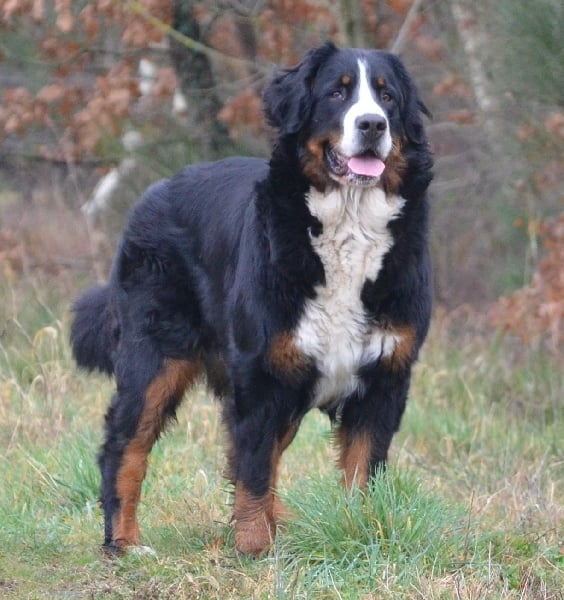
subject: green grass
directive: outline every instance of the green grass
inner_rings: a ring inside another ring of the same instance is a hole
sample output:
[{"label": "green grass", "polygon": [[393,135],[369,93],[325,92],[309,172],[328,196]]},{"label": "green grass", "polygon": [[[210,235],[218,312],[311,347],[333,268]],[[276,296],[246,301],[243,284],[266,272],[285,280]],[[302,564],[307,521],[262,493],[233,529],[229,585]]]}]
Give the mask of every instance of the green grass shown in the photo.
[{"label": "green grass", "polygon": [[304,493],[293,495],[292,506],[297,516],[288,526],[288,531],[279,545],[282,556],[286,557],[290,573],[295,573],[290,588],[294,591],[315,590],[320,593],[333,588],[342,597],[356,598],[361,592],[367,594],[393,580],[395,590],[409,589],[414,573],[414,569],[436,574],[447,573],[471,562],[470,555],[475,553],[461,506],[453,506],[426,490],[414,473],[393,470],[373,481],[367,493],[357,491],[347,495],[334,485],[316,482]]},{"label": "green grass", "polygon": [[97,503],[98,475],[96,460],[106,403],[113,384],[103,377],[87,376],[74,369],[67,343],[68,317],[64,290],[15,282],[1,290],[0,370],[0,598],[326,598],[330,599],[423,598],[561,598],[564,578],[564,502],[563,421],[564,375],[555,357],[517,346],[509,339],[471,335],[467,329],[436,321],[418,367],[401,431],[394,440],[388,473],[376,479],[366,493],[341,489],[328,423],[322,415],[310,413],[282,462],[280,492],[294,517],[281,531],[269,556],[254,562],[235,554],[230,519],[231,493],[223,477],[222,426],[216,405],[203,390],[194,391],[179,410],[179,421],[154,449],[139,514],[145,541],[157,554],[130,554],[120,559],[105,560],[99,550],[102,534],[102,517]]}]

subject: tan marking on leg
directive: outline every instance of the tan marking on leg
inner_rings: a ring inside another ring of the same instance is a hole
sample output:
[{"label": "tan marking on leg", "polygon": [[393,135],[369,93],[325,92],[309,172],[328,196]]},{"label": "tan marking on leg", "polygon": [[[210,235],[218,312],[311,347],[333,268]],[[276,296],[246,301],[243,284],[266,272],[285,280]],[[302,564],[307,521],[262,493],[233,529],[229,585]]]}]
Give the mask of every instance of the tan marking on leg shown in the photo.
[{"label": "tan marking on leg", "polygon": [[300,424],[300,420],[292,423],[280,441],[276,444],[271,461],[271,470],[270,487],[272,499],[272,503],[271,512],[275,523],[282,523],[288,520],[291,515],[290,511],[286,508],[281,500],[276,493],[279,465],[282,454],[294,439]]},{"label": "tan marking on leg", "polygon": [[286,506],[275,492],[272,492],[272,513],[275,524],[280,525],[287,523],[292,517],[292,513]]},{"label": "tan marking on leg", "polygon": [[116,478],[116,492],[121,504],[113,519],[113,539],[118,546],[137,545],[141,542],[139,527],[137,519],[137,508],[141,493],[141,488],[147,469],[147,458],[164,425],[164,413],[169,402],[174,399],[180,399],[186,389],[196,378],[200,370],[200,364],[177,360],[167,360],[162,370],[149,385],[145,398],[145,405],[138,424],[136,433],[124,451],[120,468]]},{"label": "tan marking on leg", "polygon": [[353,434],[351,439],[349,439],[350,432],[344,430],[341,427],[338,432],[338,442],[340,446],[340,454],[339,465],[343,472],[343,483],[350,490],[355,483],[359,487],[363,488],[367,486],[369,475],[369,464],[372,448],[372,443],[370,433],[365,431]]},{"label": "tan marking on leg", "polygon": [[271,465],[270,488],[264,496],[258,497],[249,492],[241,482],[235,482],[235,499],[233,511],[233,520],[235,524],[235,545],[237,550],[243,554],[260,555],[270,546],[276,535],[276,523],[281,523],[289,518],[290,513],[275,493],[279,463],[282,454],[294,438],[299,427],[299,421],[292,423],[280,441],[276,442],[271,457]]},{"label": "tan marking on leg", "polygon": [[136,514],[140,495],[142,482],[146,474],[148,449],[136,441],[132,441],[128,446],[122,458],[122,464],[119,470],[116,485],[116,491],[120,501],[120,506],[113,517],[113,533],[114,541],[118,546],[123,547],[130,545],[137,545],[141,544],[140,532]]},{"label": "tan marking on leg", "polygon": [[235,523],[235,546],[238,551],[244,554],[258,556],[268,549],[275,536],[275,525],[272,513],[272,495],[270,491],[262,497],[256,497],[247,490],[241,482],[237,482],[235,489],[235,500],[233,512],[233,519]]}]

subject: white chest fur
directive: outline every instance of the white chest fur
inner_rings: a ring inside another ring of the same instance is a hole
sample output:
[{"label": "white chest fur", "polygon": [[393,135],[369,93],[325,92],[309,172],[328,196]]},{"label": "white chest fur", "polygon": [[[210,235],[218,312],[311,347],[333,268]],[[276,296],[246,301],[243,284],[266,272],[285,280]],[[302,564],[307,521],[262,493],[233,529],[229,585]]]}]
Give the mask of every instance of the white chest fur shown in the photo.
[{"label": "white chest fur", "polygon": [[296,332],[295,343],[299,349],[314,360],[321,373],[313,402],[315,406],[327,405],[351,393],[358,385],[357,371],[362,365],[392,353],[398,341],[397,336],[387,334],[369,321],[361,299],[361,291],[367,278],[375,280],[382,266],[383,258],[394,243],[387,224],[400,215],[404,200],[398,196],[387,196],[378,188],[354,188],[350,187],[324,194],[312,189],[308,198],[309,211],[324,225],[321,235],[312,238],[313,247],[323,263],[326,282],[316,288],[317,296],[308,301]]}]

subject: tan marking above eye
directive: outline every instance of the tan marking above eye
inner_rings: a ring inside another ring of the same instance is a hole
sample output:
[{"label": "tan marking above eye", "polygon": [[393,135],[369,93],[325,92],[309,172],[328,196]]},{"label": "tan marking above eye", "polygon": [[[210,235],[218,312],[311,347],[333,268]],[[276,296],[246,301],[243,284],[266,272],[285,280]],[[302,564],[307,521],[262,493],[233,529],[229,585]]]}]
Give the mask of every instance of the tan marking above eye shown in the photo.
[{"label": "tan marking above eye", "polygon": [[347,74],[346,74],[341,77],[341,83],[346,86],[347,85],[349,85],[351,81],[351,76]]},{"label": "tan marking above eye", "polygon": [[383,87],[386,85],[386,81],[384,77],[378,77],[377,79],[377,83],[379,87]]}]

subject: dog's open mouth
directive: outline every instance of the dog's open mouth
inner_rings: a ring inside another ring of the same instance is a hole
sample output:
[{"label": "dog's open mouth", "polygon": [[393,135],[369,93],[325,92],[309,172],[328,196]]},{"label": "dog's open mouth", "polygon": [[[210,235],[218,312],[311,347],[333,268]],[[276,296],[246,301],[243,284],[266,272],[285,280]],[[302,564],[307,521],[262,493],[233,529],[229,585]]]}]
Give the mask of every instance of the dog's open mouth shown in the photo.
[{"label": "dog's open mouth", "polygon": [[370,150],[351,157],[346,157],[328,144],[325,148],[325,157],[327,165],[331,173],[338,179],[346,178],[345,179],[358,185],[374,185],[379,179],[385,169],[385,164],[374,151]]}]

